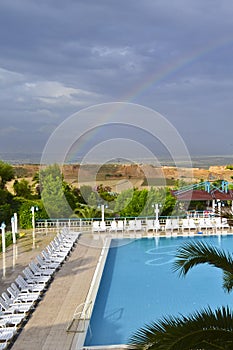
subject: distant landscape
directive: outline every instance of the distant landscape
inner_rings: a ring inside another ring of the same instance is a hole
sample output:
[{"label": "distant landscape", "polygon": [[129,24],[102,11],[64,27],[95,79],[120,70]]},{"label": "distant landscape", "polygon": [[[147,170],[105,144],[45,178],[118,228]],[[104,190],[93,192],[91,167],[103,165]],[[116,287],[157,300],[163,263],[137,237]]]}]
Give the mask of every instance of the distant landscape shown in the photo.
[{"label": "distant landscape", "polygon": [[[86,185],[95,186],[102,183],[109,186],[115,191],[120,192],[130,187],[143,188],[153,186],[167,186],[171,187],[176,185],[178,179],[186,183],[194,183],[203,180],[215,181],[223,179],[232,182],[233,176],[233,170],[229,169],[228,165],[233,163],[232,157],[216,157],[211,157],[193,158],[193,168],[187,167],[182,162],[178,168],[164,161],[161,167],[146,163],[134,164],[119,163],[93,164],[85,164],[80,166],[80,164],[64,164],[62,167],[62,172],[66,181],[76,187]],[[39,171],[40,165],[38,164],[13,164],[17,179],[26,178],[30,183],[35,174]]]},{"label": "distant landscape", "polygon": [[[193,167],[207,169],[211,166],[220,166],[233,163],[233,155],[194,155],[196,156],[191,156]],[[41,153],[0,153],[0,159],[11,164],[15,165],[20,164],[18,165],[31,164],[41,164]],[[166,157],[158,156],[158,160],[162,166],[174,166],[174,161],[170,158]],[[137,163],[155,164],[153,159],[138,159]],[[72,164],[82,163],[82,156],[76,157],[77,159],[72,160]],[[179,166],[185,166],[187,162],[181,159],[177,162]],[[116,162],[121,164],[125,163],[125,161],[119,158]],[[93,160],[93,163],[102,163],[99,161]],[[67,162],[68,165],[71,162]]]}]

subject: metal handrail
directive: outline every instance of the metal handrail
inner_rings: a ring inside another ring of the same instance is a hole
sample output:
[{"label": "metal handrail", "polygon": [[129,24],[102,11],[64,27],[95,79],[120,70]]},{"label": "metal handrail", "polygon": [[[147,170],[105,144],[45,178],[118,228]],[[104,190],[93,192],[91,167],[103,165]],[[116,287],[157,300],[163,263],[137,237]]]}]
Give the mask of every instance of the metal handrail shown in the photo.
[{"label": "metal handrail", "polygon": [[[82,333],[85,331],[85,327],[86,321],[90,320],[91,314],[92,313],[88,314],[88,310],[89,311],[92,304],[92,299],[91,301],[82,303],[78,305],[74,313],[71,321],[66,330],[67,332]],[[78,322],[82,321],[83,323],[83,328],[80,329],[76,328],[76,330],[71,330],[72,327],[75,320],[79,321]],[[83,309],[79,311],[79,310],[83,305]]]}]

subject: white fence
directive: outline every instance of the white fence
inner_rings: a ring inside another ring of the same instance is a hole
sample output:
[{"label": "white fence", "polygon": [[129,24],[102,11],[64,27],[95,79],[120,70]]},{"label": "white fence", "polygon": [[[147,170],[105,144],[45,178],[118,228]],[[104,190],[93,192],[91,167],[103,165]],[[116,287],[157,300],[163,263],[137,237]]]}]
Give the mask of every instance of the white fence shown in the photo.
[{"label": "white fence", "polygon": [[[92,231],[93,227],[93,222],[100,221],[102,220],[99,218],[85,219],[77,218],[72,218],[68,219],[54,219],[40,220],[36,221],[36,228],[39,230],[56,231],[62,228],[66,227],[70,229],[77,229],[83,232],[86,231]],[[197,215],[190,215],[179,217],[180,216],[166,217],[159,217],[159,223],[161,227],[166,228],[169,220],[176,220],[181,228],[183,224],[183,219],[188,219],[192,218],[194,221],[197,227],[201,227],[200,225],[203,219],[211,219],[211,220],[215,218],[213,214],[211,213],[202,212]],[[120,221],[124,221],[124,227],[128,226],[130,221],[140,221],[143,229],[146,229],[148,226],[148,221],[154,220],[154,217],[121,217],[117,218],[105,218],[105,226],[110,229],[112,221],[116,220]]]}]

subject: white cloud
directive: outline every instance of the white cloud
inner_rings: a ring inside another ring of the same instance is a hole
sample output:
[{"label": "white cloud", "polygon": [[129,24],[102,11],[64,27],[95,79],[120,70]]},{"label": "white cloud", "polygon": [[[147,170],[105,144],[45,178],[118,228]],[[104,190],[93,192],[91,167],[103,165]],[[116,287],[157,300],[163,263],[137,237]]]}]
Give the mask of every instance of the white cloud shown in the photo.
[{"label": "white cloud", "polygon": [[0,129],[0,136],[3,137],[10,137],[15,135],[20,132],[22,132],[22,129],[17,128],[12,126],[7,126],[9,127],[4,127]]},{"label": "white cloud", "polygon": [[25,93],[43,103],[48,104],[56,104],[58,103],[64,105],[70,105],[68,104],[77,105],[81,105],[86,103],[86,99],[91,98],[96,98],[98,95],[92,92],[66,86],[60,82],[52,81],[40,81],[36,82],[25,82],[24,87]]},{"label": "white cloud", "polygon": [[[101,99],[100,95],[94,92],[68,86],[67,86],[61,82],[55,81],[45,81],[32,79],[33,77],[0,68],[0,102],[3,106],[5,100],[5,107],[7,110],[7,102],[9,108],[12,109],[12,104],[14,101],[16,107],[22,108],[23,106],[27,109],[34,105],[34,110],[41,112],[42,108],[46,109],[49,105],[70,106],[85,106],[91,101]],[[9,105],[10,100],[11,104]]]}]

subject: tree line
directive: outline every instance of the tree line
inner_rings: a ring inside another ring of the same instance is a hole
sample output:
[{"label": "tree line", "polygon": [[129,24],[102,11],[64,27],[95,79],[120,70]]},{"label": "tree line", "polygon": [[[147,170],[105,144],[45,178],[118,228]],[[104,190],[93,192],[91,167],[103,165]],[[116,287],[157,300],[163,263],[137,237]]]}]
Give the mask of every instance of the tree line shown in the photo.
[{"label": "tree line", "polygon": [[[112,191],[111,187],[101,184],[95,188],[87,185],[84,185],[79,188],[73,186],[65,181],[59,165],[55,164],[42,168],[39,172],[35,174],[31,183],[25,178],[18,180],[15,176],[14,167],[7,163],[0,161],[0,223],[5,222],[8,226],[15,211],[18,213],[20,228],[31,228],[31,206],[37,206],[39,210],[35,212],[35,219],[62,218],[97,218],[101,217],[101,203],[106,206],[105,217],[121,217],[154,216],[154,211],[153,204],[158,203],[162,204],[160,212],[160,216],[167,216],[173,213],[177,215],[181,213],[182,208],[176,206],[175,198],[171,194],[169,188],[157,188],[143,189],[131,188],[118,193]],[[13,191],[8,189],[8,182],[13,181]]]},{"label": "tree line", "polygon": [[[20,180],[16,178],[13,166],[0,160],[0,223],[4,222],[9,225],[14,212],[18,212],[20,228],[30,228],[32,220],[31,215],[31,206],[37,206],[39,210],[35,212],[35,220],[41,219],[76,218],[101,218],[101,204],[105,205],[105,215],[107,218],[118,217],[128,217],[149,216],[153,217],[155,214],[154,203],[161,203],[160,216],[181,215],[186,213],[185,203],[178,202],[172,194],[169,187],[152,187],[149,189],[130,188],[119,193],[113,192],[110,186],[101,184],[94,188],[88,185],[83,185],[80,187],[76,187],[65,181],[61,168],[56,164],[50,165],[46,167],[41,167],[40,171],[35,174],[31,183],[25,178]],[[205,210],[205,202],[191,202],[188,209]],[[8,181],[13,181],[13,191],[9,191]],[[177,188],[185,184],[177,181]]]}]

